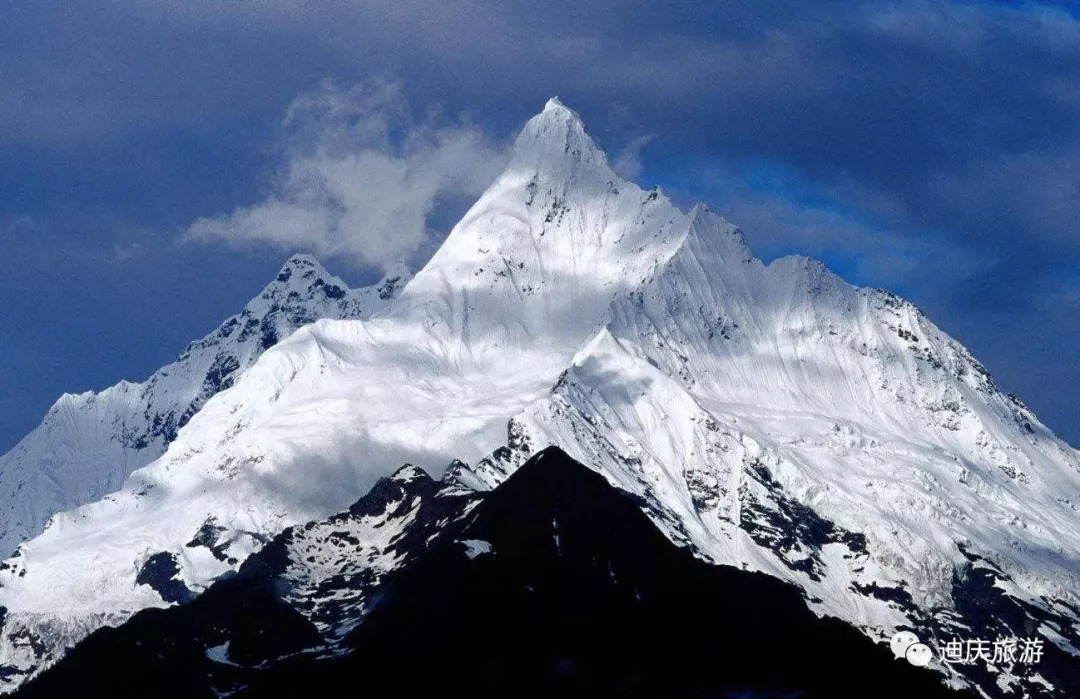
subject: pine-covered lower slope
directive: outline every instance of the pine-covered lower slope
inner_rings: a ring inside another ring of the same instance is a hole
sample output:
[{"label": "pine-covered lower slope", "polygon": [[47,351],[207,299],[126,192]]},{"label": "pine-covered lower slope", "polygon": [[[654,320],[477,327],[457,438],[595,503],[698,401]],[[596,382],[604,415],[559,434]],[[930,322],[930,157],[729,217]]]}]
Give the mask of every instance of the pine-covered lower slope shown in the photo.
[{"label": "pine-covered lower slope", "polygon": [[[218,583],[193,602],[163,610],[145,610],[117,629],[99,629],[52,668],[22,688],[19,697],[57,697],[89,692],[112,697],[213,697],[338,696],[344,687],[368,697],[435,695],[639,697],[801,696],[966,697],[943,687],[936,673],[893,660],[889,650],[838,620],[814,616],[798,589],[766,575],[707,564],[666,538],[641,511],[640,503],[555,447],[537,454],[500,486],[483,495],[470,494],[407,469],[382,482],[346,514],[287,531],[247,561],[237,576]],[[385,551],[400,563],[382,578],[361,574],[373,554],[362,546],[335,546],[365,521],[394,531]],[[353,559],[355,571],[326,578],[305,599],[296,598],[298,568],[318,564],[332,548],[340,565]],[[359,602],[313,621],[320,601],[349,598]],[[327,629],[350,625],[364,619],[337,641],[328,641]]]}]

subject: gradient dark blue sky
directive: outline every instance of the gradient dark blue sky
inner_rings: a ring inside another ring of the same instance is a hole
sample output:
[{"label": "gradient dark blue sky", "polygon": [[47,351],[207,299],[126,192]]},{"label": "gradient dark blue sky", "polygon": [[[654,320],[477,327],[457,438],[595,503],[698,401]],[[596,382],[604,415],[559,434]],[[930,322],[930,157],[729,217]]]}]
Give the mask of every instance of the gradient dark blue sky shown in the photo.
[{"label": "gradient dark blue sky", "polygon": [[[60,392],[102,388],[122,378],[142,379],[243,304],[271,278],[290,247],[183,242],[191,223],[265,201],[297,154],[285,118],[291,104],[331,84],[339,96],[355,85],[397,85],[396,103],[378,114],[402,119],[405,132],[433,124],[481,134],[492,153],[554,93],[582,114],[591,132],[646,185],[659,184],[681,201],[704,200],[742,228],[761,257],[797,252],[818,256],[852,282],[890,288],[908,297],[984,362],[1004,388],[1023,397],[1057,433],[1080,445],[1080,84],[1080,10],[1067,4],[963,2],[643,2],[453,3],[333,1],[317,12],[294,0],[225,4],[215,0],[114,2],[90,11],[88,3],[17,0],[5,6],[0,36],[0,451],[29,431]],[[444,232],[472,189],[439,193],[427,224]],[[379,271],[344,253],[325,263],[352,284],[371,280]],[[432,247],[430,240],[414,251],[414,264]]]}]

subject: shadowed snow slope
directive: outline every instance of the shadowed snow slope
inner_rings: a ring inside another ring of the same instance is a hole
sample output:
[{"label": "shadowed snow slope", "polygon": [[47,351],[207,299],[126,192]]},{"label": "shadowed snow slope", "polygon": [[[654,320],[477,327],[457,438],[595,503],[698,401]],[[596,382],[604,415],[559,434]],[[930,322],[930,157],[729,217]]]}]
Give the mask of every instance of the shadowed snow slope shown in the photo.
[{"label": "shadowed snow slope", "polygon": [[[206,402],[154,463],[133,473],[118,491],[55,519],[0,572],[0,602],[7,610],[0,651],[13,685],[91,630],[179,594],[196,594],[285,527],[339,511],[406,460],[437,474],[459,458],[449,477],[476,489],[494,488],[535,451],[554,443],[638,499],[666,535],[712,561],[766,572],[799,585],[815,610],[844,619],[877,639],[904,625],[928,638],[1033,629],[1067,653],[1077,653],[1080,615],[1080,458],[1015,399],[1000,393],[978,362],[909,304],[886,292],[854,288],[806,258],[784,258],[767,265],[753,257],[739,231],[702,206],[684,214],[662,195],[617,178],[573,111],[553,100],[522,129],[508,167],[451,232],[441,249],[382,312],[364,320],[324,320],[308,325],[264,353],[235,383]],[[953,684],[1026,688],[1050,681],[1035,667],[1002,667],[990,678],[944,669]],[[977,596],[1002,619],[1000,627],[963,610]],[[220,556],[192,538],[211,530]],[[144,584],[158,576],[171,585]]]}]

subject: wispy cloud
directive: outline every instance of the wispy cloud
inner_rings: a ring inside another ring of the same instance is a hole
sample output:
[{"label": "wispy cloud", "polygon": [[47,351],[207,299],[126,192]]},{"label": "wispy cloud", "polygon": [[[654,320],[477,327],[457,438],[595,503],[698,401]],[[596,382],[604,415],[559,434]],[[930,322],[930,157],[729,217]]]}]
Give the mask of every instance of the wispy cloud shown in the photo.
[{"label": "wispy cloud", "polygon": [[636,182],[642,171],[641,152],[645,146],[654,139],[654,134],[647,134],[633,139],[622,148],[616,156],[612,164],[614,171],[622,177]]},{"label": "wispy cloud", "polygon": [[414,254],[429,239],[428,219],[441,196],[478,195],[492,180],[504,162],[503,149],[478,128],[462,118],[449,120],[434,110],[422,119],[413,118],[396,85],[388,83],[342,87],[326,81],[316,90],[298,97],[289,107],[283,121],[284,163],[264,201],[238,208],[229,213],[195,220],[184,233],[187,240],[244,247],[267,245],[287,251],[306,250],[321,257],[345,259],[359,266],[385,268]]}]

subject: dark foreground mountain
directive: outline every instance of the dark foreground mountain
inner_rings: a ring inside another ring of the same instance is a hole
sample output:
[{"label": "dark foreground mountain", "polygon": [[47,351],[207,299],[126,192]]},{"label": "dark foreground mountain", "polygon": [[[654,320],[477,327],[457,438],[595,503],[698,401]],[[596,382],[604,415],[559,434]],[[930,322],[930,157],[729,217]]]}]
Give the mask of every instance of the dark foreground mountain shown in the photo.
[{"label": "dark foreground mountain", "polygon": [[[289,530],[246,562],[237,576],[220,582],[192,602],[163,610],[144,610],[120,627],[99,630],[18,693],[19,697],[63,697],[87,694],[116,697],[324,697],[352,694],[374,697],[437,695],[567,697],[962,697],[942,686],[936,673],[893,659],[890,651],[839,620],[814,616],[797,588],[765,575],[707,564],[668,540],[642,512],[639,503],[554,447],[537,454],[498,488],[483,495],[469,495],[408,469],[382,482],[348,512],[327,521]],[[295,554],[306,535],[327,542],[348,540],[350,527],[374,517],[396,532],[389,547],[403,564],[382,578],[363,574],[364,546],[336,546],[338,564],[357,558],[356,573],[332,576],[303,601],[298,601]],[[313,623],[312,608],[333,599],[363,603],[327,611]],[[352,627],[336,643],[328,643],[325,628]]]}]

